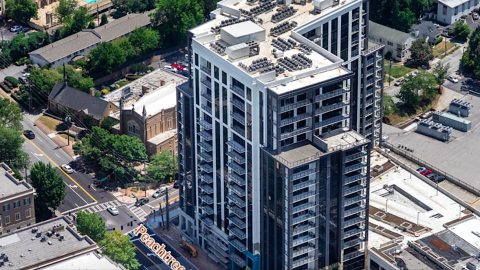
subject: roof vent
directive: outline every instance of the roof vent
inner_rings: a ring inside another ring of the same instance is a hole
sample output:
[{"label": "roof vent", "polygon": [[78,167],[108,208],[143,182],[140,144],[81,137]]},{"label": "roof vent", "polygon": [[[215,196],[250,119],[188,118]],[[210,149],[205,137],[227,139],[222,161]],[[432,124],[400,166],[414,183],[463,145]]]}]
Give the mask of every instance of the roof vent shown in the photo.
[{"label": "roof vent", "polygon": [[50,241],[47,242],[49,243],[47,244],[52,245],[52,242]]}]

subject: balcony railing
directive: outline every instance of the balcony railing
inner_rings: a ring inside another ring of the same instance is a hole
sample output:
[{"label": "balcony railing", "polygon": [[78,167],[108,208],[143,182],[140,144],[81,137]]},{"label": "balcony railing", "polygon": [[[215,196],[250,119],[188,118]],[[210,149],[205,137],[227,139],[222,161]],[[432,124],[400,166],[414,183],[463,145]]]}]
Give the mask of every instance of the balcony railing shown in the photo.
[{"label": "balcony railing", "polygon": [[202,170],[208,173],[212,173],[213,171],[213,169],[211,165],[204,163],[202,164],[200,164],[200,166],[201,170]]},{"label": "balcony railing", "polygon": [[351,172],[359,169],[366,166],[366,164],[361,162],[361,163],[356,164],[345,167],[345,173],[349,173]]},{"label": "balcony railing", "polygon": [[199,125],[206,130],[211,130],[212,128],[212,124],[206,121],[206,120],[202,120],[198,122]]},{"label": "balcony railing", "polygon": [[246,265],[246,260],[242,258],[236,254],[231,252],[230,257],[234,263],[238,265],[239,267],[243,269]]},{"label": "balcony railing", "polygon": [[212,97],[211,94],[205,91],[201,93],[201,96],[205,98],[209,101],[211,102]]},{"label": "balcony railing", "polygon": [[200,188],[205,192],[208,194],[213,194],[214,191],[212,187],[206,184],[202,184],[204,185],[200,185]]},{"label": "balcony railing", "polygon": [[207,112],[211,114],[212,112],[212,107],[207,105],[201,105],[201,108]]},{"label": "balcony railing", "polygon": [[362,251],[353,251],[353,252],[345,254],[343,258],[345,262],[346,261],[347,261],[363,255],[366,254]]},{"label": "balcony railing", "polygon": [[311,256],[307,257],[299,261],[297,261],[293,262],[292,267],[295,268],[302,265],[309,263],[315,260],[315,257],[314,256]]},{"label": "balcony railing", "polygon": [[[203,85],[204,85],[209,89],[211,89],[211,80],[208,80],[202,79],[200,80]],[[211,99],[211,95],[208,95],[207,99],[209,99],[209,96]],[[205,92],[203,93],[201,94],[203,95],[205,93],[207,93]]]},{"label": "balcony railing", "polygon": [[292,246],[294,246],[309,242],[310,241],[315,240],[315,237],[310,235],[307,235],[296,239],[292,241]]},{"label": "balcony railing", "polygon": [[200,174],[199,176],[202,182],[208,183],[209,184],[213,183],[213,179],[210,175],[206,174]]},{"label": "balcony railing", "polygon": [[229,228],[228,226],[228,230],[234,235],[238,238],[242,240],[246,239],[246,235],[243,231],[238,228],[234,226],[230,226]]},{"label": "balcony railing", "polygon": [[365,189],[365,186],[361,185],[357,185],[355,186],[350,188],[346,188],[344,194],[344,195],[348,195],[363,189]]},{"label": "balcony railing", "polygon": [[342,108],[348,105],[350,103],[347,101],[343,101],[341,102],[325,106],[320,107],[320,108],[315,110],[315,114],[319,114],[335,110],[335,109]]},{"label": "balcony railing", "polygon": [[230,244],[235,248],[241,252],[247,251],[246,250],[246,246],[239,241],[238,239],[233,239],[235,240],[230,241]]},{"label": "balcony railing", "polygon": [[316,172],[315,169],[308,169],[308,170],[293,174],[292,179],[295,180],[299,179],[306,176],[310,175]]},{"label": "balcony railing", "polygon": [[365,208],[364,207],[360,205],[360,206],[355,207],[351,209],[347,210],[344,211],[344,218],[349,216],[360,212],[365,210]]},{"label": "balcony railing", "polygon": [[298,206],[293,207],[292,210],[292,214],[294,214],[298,212],[306,210],[315,206],[315,203],[314,202],[310,202],[308,203],[302,204]]},{"label": "balcony railing", "polygon": [[214,203],[214,202],[213,198],[207,195],[201,195],[200,198],[206,203],[210,205]]},{"label": "balcony railing", "polygon": [[323,94],[319,94],[321,95],[316,96],[315,100],[316,102],[322,100],[326,99],[343,94],[349,91],[349,90],[342,88]]},{"label": "balcony railing", "polygon": [[344,239],[345,239],[354,235],[361,233],[365,231],[365,229],[359,228],[354,228],[356,229],[351,229],[344,232]]},{"label": "balcony railing", "polygon": [[295,257],[315,250],[313,247],[306,247],[302,248],[294,249],[294,251],[292,253],[292,257]]},{"label": "balcony railing", "polygon": [[245,104],[237,99],[233,98],[231,98],[230,101],[234,106],[244,112],[245,112]]},{"label": "balcony railing", "polygon": [[364,242],[364,239],[353,239],[355,240],[351,240],[347,242],[344,242],[343,247],[345,249],[356,245],[362,242]]},{"label": "balcony railing", "polygon": [[281,113],[295,109],[301,107],[305,106],[311,103],[312,102],[308,99],[306,99],[299,102],[296,102],[291,104],[287,104],[283,106],[281,106]]},{"label": "balcony railing", "polygon": [[226,153],[228,154],[227,155],[237,162],[239,164],[245,164],[245,158],[241,156],[241,155],[234,151],[230,151]]},{"label": "balcony railing", "polygon": [[366,175],[362,173],[349,177],[345,178],[344,185],[348,185],[349,184],[360,180],[366,177]]},{"label": "balcony railing", "polygon": [[303,188],[310,186],[315,185],[316,181],[314,180],[310,180],[308,181],[302,182],[298,184],[294,185],[293,186],[293,191],[296,191]]},{"label": "balcony railing", "polygon": [[245,147],[240,144],[237,142],[233,140],[231,140],[227,142],[227,146],[228,145],[234,149],[236,151],[241,154],[245,152]]},{"label": "balcony railing", "polygon": [[281,126],[283,126],[287,125],[291,123],[297,122],[311,117],[312,116],[311,113],[305,113],[303,114],[297,115],[293,117],[290,117],[280,121]]},{"label": "balcony railing", "polygon": [[348,162],[358,159],[367,155],[367,152],[365,151],[361,151],[361,152],[351,155],[350,155],[345,158],[345,162]]},{"label": "balcony railing", "polygon": [[200,65],[200,68],[201,70],[209,75],[211,75],[211,68],[205,67],[207,66]]},{"label": "balcony railing", "polygon": [[244,89],[241,88],[235,85],[230,85],[230,89],[235,93],[241,97],[244,98],[245,94],[244,93]]},{"label": "balcony railing", "polygon": [[243,136],[245,136],[245,129],[236,124],[231,124],[231,128],[240,135]]},{"label": "balcony railing", "polygon": [[241,198],[234,194],[229,194],[231,195],[227,195],[228,200],[229,199],[235,204],[241,208],[245,207],[246,205],[246,204],[245,200],[241,199]]},{"label": "balcony railing", "polygon": [[363,195],[359,195],[354,197],[353,197],[345,200],[344,206],[347,206],[352,204],[357,203],[363,200],[365,200],[365,196]]},{"label": "balcony railing", "polygon": [[281,134],[281,138],[282,140],[299,134],[307,132],[309,130],[311,130],[311,127],[307,126],[306,127],[300,128],[290,132]]},{"label": "balcony railing", "polygon": [[245,190],[236,185],[230,185],[228,186],[230,190],[234,192],[236,195],[241,197],[245,197],[246,193]]},{"label": "balcony railing", "polygon": [[203,149],[206,151],[211,152],[213,149],[212,145],[209,144],[205,142],[198,142],[198,145]]},{"label": "balcony railing", "polygon": [[200,152],[199,155],[204,161],[208,162],[212,162],[213,160],[212,156],[208,154],[205,152]]},{"label": "balcony railing", "polygon": [[240,114],[235,112],[231,112],[230,115],[236,120],[240,123],[244,125],[245,125],[245,117]]},{"label": "balcony railing", "polygon": [[230,180],[236,184],[242,187],[243,186],[245,186],[245,181],[244,177],[240,176],[235,173],[231,173],[228,175]]},{"label": "balcony railing", "polygon": [[233,217],[228,217],[229,220],[231,224],[235,224],[234,225],[241,229],[245,229],[246,227],[246,223],[244,222],[239,218],[235,216],[231,216]]},{"label": "balcony railing", "polygon": [[228,206],[230,213],[232,213],[238,217],[241,218],[245,218],[246,216],[246,215],[245,211],[241,210],[242,209],[236,206]]},{"label": "balcony railing", "polygon": [[322,127],[342,121],[349,118],[349,115],[345,114],[344,114],[342,115],[341,115],[327,119],[328,120],[322,120],[318,123],[315,124],[316,128]]},{"label": "balcony railing", "polygon": [[209,227],[213,225],[214,223],[210,218],[206,217],[201,219],[204,223],[205,225],[209,226]]},{"label": "balcony railing", "polygon": [[292,202],[296,202],[312,196],[315,196],[315,192],[313,191],[309,191],[304,193],[294,196],[293,195]]},{"label": "balcony railing", "polygon": [[304,225],[302,226],[294,227],[292,232],[292,236],[298,235],[311,230],[315,230],[315,227],[313,226],[308,225]]},{"label": "balcony railing", "polygon": [[235,171],[238,175],[244,175],[246,171],[243,167],[234,162],[231,162],[227,164],[228,166],[229,167]]},{"label": "balcony railing", "polygon": [[345,228],[349,226],[350,226],[363,222],[365,219],[361,217],[358,217],[351,220],[347,221],[344,222],[344,226]]},{"label": "balcony railing", "polygon": [[200,208],[204,211],[202,212],[208,214],[206,215],[210,215],[214,214],[214,209],[209,206],[204,206]]}]

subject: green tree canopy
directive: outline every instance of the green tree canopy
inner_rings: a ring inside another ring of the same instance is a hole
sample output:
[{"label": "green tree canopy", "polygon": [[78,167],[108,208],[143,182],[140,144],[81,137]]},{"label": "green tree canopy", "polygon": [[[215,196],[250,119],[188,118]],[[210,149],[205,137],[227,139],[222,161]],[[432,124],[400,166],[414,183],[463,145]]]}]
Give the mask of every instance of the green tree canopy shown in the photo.
[{"label": "green tree canopy", "polygon": [[410,32],[411,27],[415,21],[425,14],[428,9],[432,4],[432,0],[376,0],[374,1],[370,1],[370,11],[369,15],[371,20],[380,24],[402,31],[407,33]]},{"label": "green tree canopy", "polygon": [[106,14],[104,12],[101,17],[100,27],[102,25],[104,25],[108,23],[108,19]]},{"label": "green tree canopy", "polygon": [[29,155],[21,149],[25,140],[23,136],[19,131],[8,127],[4,125],[0,125],[0,162],[4,162],[8,164],[14,164],[17,168],[21,168],[29,163]]},{"label": "green tree canopy", "polygon": [[408,106],[415,108],[419,105],[420,101],[420,99],[416,85],[416,81],[414,76],[410,75],[408,75],[405,79],[398,94],[395,96],[399,99],[405,104]]},{"label": "green tree canopy", "polygon": [[107,233],[102,241],[98,242],[103,254],[104,254],[114,261],[121,264],[130,270],[138,269],[141,265],[135,258],[135,248],[132,244],[129,237],[122,234],[119,230],[115,230],[110,233]]},{"label": "green tree canopy", "polygon": [[386,93],[383,93],[383,114],[386,115],[390,115],[396,113],[397,109],[396,105],[391,96]]},{"label": "green tree canopy", "polygon": [[411,54],[411,58],[420,65],[424,65],[428,66],[429,65],[429,61],[433,60],[434,56],[433,55],[433,51],[430,45],[423,39],[418,39],[414,41],[413,41],[411,46],[409,50],[410,50]]},{"label": "green tree canopy", "polygon": [[151,10],[155,8],[155,0],[112,0],[113,7],[117,10],[116,11],[114,15],[116,17],[121,17],[127,14],[128,13],[138,13]]},{"label": "green tree canopy", "polygon": [[71,16],[78,5],[78,1],[76,0],[59,0],[57,7],[55,8],[54,15],[59,21],[61,23],[62,23],[64,18]]},{"label": "green tree canopy", "polygon": [[37,194],[35,203],[37,207],[46,208],[50,208],[55,209],[64,202],[65,196],[65,184],[63,180],[61,175],[52,167],[50,163],[46,164],[41,161],[34,163],[31,169],[31,181],[32,185],[35,189]]},{"label": "green tree canopy", "polygon": [[128,39],[132,45],[137,51],[137,55],[142,55],[152,51],[158,48],[160,38],[158,32],[154,30],[143,27],[138,27],[129,35]]},{"label": "green tree canopy", "polygon": [[18,59],[22,57],[27,55],[29,52],[49,44],[49,34],[45,32],[36,32],[28,34],[22,33],[17,34],[8,44],[6,49],[10,55],[10,59]]},{"label": "green tree canopy", "polygon": [[22,130],[22,126],[21,122],[23,118],[21,114],[21,110],[17,103],[13,102],[12,103],[9,99],[3,98],[1,99],[0,100],[0,126],[9,127],[18,131]]},{"label": "green tree canopy", "polygon": [[169,178],[169,177],[173,177],[175,172],[177,168],[177,159],[168,151],[162,151],[161,153],[157,154],[151,156],[150,161],[150,165],[147,169],[148,174],[156,181],[163,181]]},{"label": "green tree canopy", "polygon": [[105,223],[100,216],[96,213],[87,213],[83,211],[78,211],[76,220],[77,224],[77,230],[84,235],[88,235],[91,239],[98,243],[100,241],[104,239],[106,232],[106,228]]},{"label": "green tree canopy", "polygon": [[468,25],[463,21],[459,21],[455,24],[454,33],[457,39],[465,41],[470,33],[471,30],[470,29]]},{"label": "green tree canopy", "polygon": [[465,71],[472,73],[472,76],[477,79],[480,79],[480,27],[477,27],[472,34],[470,38],[467,50],[463,54],[461,62],[463,63]]},{"label": "green tree canopy", "polygon": [[118,47],[109,42],[101,42],[99,46],[91,51],[88,56],[90,60],[90,74],[93,73],[107,74],[112,72],[114,68],[119,66],[126,62],[126,57],[123,51]]},{"label": "green tree canopy", "polygon": [[440,62],[433,68],[432,73],[435,77],[438,87],[439,86],[443,85],[446,79],[447,74],[450,67],[450,63],[444,64]]},{"label": "green tree canopy", "polygon": [[64,27],[62,27],[56,35],[57,40],[71,35],[79,32],[87,28],[90,23],[94,20],[94,16],[90,15],[87,6],[81,6],[73,11],[73,15],[69,15],[63,18]]},{"label": "green tree canopy", "polygon": [[155,12],[150,14],[153,27],[159,31],[163,47],[169,47],[184,43],[186,40],[186,34],[188,30],[203,22],[203,11],[196,0],[162,0],[157,2]]},{"label": "green tree canopy", "polygon": [[413,108],[417,108],[420,104],[421,101],[430,101],[434,99],[438,94],[437,87],[437,83],[436,79],[434,75],[424,70],[420,70],[416,76],[408,75],[403,83],[399,92],[396,97],[403,101],[407,105]]},{"label": "green tree canopy", "polygon": [[37,16],[37,5],[34,1],[28,0],[7,0],[6,5],[7,17],[11,18],[16,21],[22,23],[26,24],[31,20],[29,19],[33,18]]}]

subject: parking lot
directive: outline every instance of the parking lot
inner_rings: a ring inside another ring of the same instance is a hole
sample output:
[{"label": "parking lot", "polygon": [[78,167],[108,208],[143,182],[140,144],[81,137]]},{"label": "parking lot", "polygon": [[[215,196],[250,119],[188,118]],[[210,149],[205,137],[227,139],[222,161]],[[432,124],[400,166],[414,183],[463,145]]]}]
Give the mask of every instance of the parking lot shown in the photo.
[{"label": "parking lot", "polygon": [[466,133],[454,130],[452,140],[446,143],[440,141],[415,132],[416,131],[406,131],[384,124],[383,127],[383,135],[389,135],[389,143],[397,147],[400,144],[413,150],[412,155],[427,162],[440,169],[447,172],[474,187],[480,190],[480,166],[477,165],[480,158],[480,131],[479,127],[480,123],[480,97],[470,95],[466,95],[462,99],[473,104],[472,114],[467,119],[472,121],[472,130]]}]

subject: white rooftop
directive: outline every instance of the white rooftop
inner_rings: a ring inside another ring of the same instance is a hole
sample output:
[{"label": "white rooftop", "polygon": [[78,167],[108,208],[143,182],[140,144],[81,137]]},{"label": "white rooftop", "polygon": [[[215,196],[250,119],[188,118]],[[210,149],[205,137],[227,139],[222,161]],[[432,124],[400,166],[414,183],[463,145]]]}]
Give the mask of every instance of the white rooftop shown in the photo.
[{"label": "white rooftop", "polygon": [[61,261],[52,265],[42,268],[42,270],[76,270],[80,269],[93,270],[125,270],[126,268],[112,261],[106,256],[102,256],[95,251],[93,251],[65,260]]},{"label": "white rooftop", "polygon": [[246,22],[234,24],[229,26],[224,27],[221,29],[234,37],[238,37],[251,34],[260,31],[264,30],[263,28],[253,22],[249,21],[246,21]]},{"label": "white rooftop", "polygon": [[435,0],[451,8],[454,8],[465,3],[469,2],[469,0]]},{"label": "white rooftop", "polygon": [[125,107],[124,110],[130,110],[134,107],[136,112],[141,115],[143,112],[143,108],[145,107],[147,114],[147,118],[154,116],[163,110],[175,107],[177,99],[176,96],[176,84],[168,84],[157,89],[145,95],[131,105]]},{"label": "white rooftop", "polygon": [[148,140],[148,142],[150,142],[156,145],[160,144],[170,138],[176,135],[177,133],[177,129],[172,129],[165,132],[159,134]]},{"label": "white rooftop", "polygon": [[10,197],[10,196],[30,190],[33,192],[33,188],[29,184],[24,181],[19,181],[13,177],[13,172],[4,163],[0,163],[0,202],[4,198]]}]

